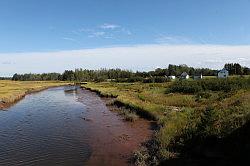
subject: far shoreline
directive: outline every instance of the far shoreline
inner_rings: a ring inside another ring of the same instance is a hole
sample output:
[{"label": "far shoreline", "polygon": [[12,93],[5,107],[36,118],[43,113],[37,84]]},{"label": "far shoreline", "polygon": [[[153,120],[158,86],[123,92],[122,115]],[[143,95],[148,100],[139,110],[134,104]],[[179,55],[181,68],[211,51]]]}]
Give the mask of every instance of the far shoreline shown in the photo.
[{"label": "far shoreline", "polygon": [[[43,81],[38,81],[41,83],[47,83],[56,84],[54,85],[42,85],[42,87],[39,87],[27,89],[17,95],[18,94],[15,94],[12,96],[7,97],[3,99],[0,99],[0,110],[3,110],[8,108],[15,104],[21,100],[27,95],[40,92],[46,90],[50,88],[58,87],[70,85],[74,85],[72,83],[64,82],[66,83],[61,82],[57,82],[51,81],[52,82],[47,81],[41,82]],[[15,81],[14,81],[12,82],[17,82]]]}]

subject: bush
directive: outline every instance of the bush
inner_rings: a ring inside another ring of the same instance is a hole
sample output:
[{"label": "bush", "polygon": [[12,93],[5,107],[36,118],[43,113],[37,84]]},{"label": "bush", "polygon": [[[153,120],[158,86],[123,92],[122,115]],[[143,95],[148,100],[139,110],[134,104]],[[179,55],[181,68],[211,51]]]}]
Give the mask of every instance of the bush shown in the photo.
[{"label": "bush", "polygon": [[191,94],[198,92],[202,90],[202,88],[198,83],[200,82],[194,81],[178,81],[174,83],[170,88],[170,92],[172,93],[176,92],[187,93],[193,93]]},{"label": "bush", "polygon": [[143,83],[162,83],[167,82],[170,80],[168,78],[164,77],[149,77],[151,78],[147,78],[143,80]]},{"label": "bush", "polygon": [[114,81],[117,82],[123,83],[126,82],[132,83],[135,82],[143,82],[143,78],[141,77],[132,77],[130,78],[118,78]]},{"label": "bush", "polygon": [[203,98],[207,99],[211,97],[212,95],[208,92],[199,92],[196,94],[196,98],[201,99],[199,98]]},{"label": "bush", "polygon": [[143,80],[143,78],[141,77],[130,77],[132,78],[128,78],[127,82],[142,82]]}]

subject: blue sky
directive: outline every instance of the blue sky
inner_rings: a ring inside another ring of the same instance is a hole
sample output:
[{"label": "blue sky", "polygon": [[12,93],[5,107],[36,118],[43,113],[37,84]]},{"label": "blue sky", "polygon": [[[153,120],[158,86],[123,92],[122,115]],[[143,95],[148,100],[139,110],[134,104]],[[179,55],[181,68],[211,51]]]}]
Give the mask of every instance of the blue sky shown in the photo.
[{"label": "blue sky", "polygon": [[130,0],[126,1],[122,0],[46,0],[39,1],[35,0],[0,0],[0,52],[18,52],[41,51],[66,50],[102,47],[117,45],[149,44],[156,43],[185,44],[226,44],[233,45],[250,44],[250,24],[249,20],[250,12],[250,0],[212,0],[208,1],[192,0],[185,1],[181,0]]},{"label": "blue sky", "polygon": [[[195,0],[111,0],[43,0],[39,1],[35,0],[0,0],[0,57],[5,57],[6,61],[1,61],[1,66],[11,64],[13,71],[16,70],[14,62],[10,62],[6,57],[11,55],[13,57],[20,53],[43,52],[54,52],[90,49],[125,47],[125,48],[139,46],[150,45],[192,45],[201,46],[206,45],[221,46],[246,46],[250,44],[250,24],[249,20],[250,12],[250,0],[211,0],[207,1]],[[22,72],[34,72],[34,69],[28,69]],[[93,68],[104,67],[93,64]],[[152,58],[158,58],[152,54]],[[75,65],[69,64],[73,67]],[[141,68],[143,69],[143,63]]]}]

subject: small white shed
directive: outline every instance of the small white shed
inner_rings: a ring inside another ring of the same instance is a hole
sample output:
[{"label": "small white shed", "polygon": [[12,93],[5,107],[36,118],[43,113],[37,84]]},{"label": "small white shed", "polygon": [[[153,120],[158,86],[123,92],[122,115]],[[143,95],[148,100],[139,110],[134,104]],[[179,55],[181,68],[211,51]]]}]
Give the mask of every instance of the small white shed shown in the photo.
[{"label": "small white shed", "polygon": [[167,77],[172,80],[176,79],[176,76],[172,75]]},{"label": "small white shed", "polygon": [[227,78],[229,75],[228,69],[227,71],[225,68],[221,70],[218,72],[218,78]]}]

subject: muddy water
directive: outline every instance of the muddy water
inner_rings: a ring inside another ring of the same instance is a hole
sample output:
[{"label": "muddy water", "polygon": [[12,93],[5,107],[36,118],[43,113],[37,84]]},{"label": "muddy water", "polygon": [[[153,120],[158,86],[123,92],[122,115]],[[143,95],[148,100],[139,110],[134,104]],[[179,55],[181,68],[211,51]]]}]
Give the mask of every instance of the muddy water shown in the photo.
[{"label": "muddy water", "polygon": [[139,120],[135,123],[124,122],[121,117],[117,116],[116,113],[109,111],[102,99],[92,92],[73,87],[61,87],[57,88],[53,88],[37,93],[29,95],[12,107],[4,111],[0,111],[0,165],[58,165],[62,166],[67,165],[128,165],[128,159],[131,154],[140,144],[140,143],[149,139],[152,133],[149,122],[143,120]]}]

